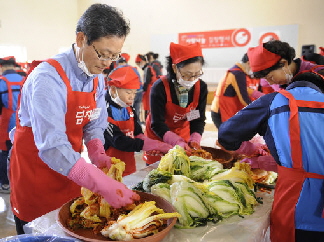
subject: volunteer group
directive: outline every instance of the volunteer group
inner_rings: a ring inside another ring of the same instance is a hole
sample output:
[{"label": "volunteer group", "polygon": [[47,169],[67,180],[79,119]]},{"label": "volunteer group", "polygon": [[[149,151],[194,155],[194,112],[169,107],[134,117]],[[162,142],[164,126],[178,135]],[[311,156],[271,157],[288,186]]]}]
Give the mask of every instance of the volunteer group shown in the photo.
[{"label": "volunteer group", "polygon": [[[199,43],[183,45],[170,42],[169,53],[164,66],[159,62],[157,53],[138,54],[135,58],[136,67],[129,65],[130,56],[121,49],[130,30],[129,23],[118,9],[105,4],[93,4],[83,14],[77,23],[75,43],[66,51],[44,60],[37,60],[29,65],[27,73],[23,72],[13,56],[1,58],[0,95],[0,147],[1,151],[0,172],[1,192],[10,193],[10,200],[18,234],[24,234],[23,226],[38,217],[58,208],[71,199],[80,196],[80,186],[85,187],[103,196],[112,207],[119,208],[140,199],[139,195],[121,183],[109,178],[100,168],[111,167],[111,156],[126,162],[124,176],[136,172],[135,152],[143,151],[143,158],[147,165],[155,163],[176,144],[187,150],[199,148],[205,125],[208,89],[206,83],[202,80],[205,61]],[[254,167],[278,172],[273,208],[271,214],[271,241],[324,241],[324,155],[322,151],[324,132],[320,125],[324,120],[324,76],[323,55],[319,54],[314,58],[307,56],[296,58],[295,50],[288,43],[278,40],[273,40],[251,48],[227,72],[219,83],[211,105],[211,117],[218,130],[217,146],[225,150],[250,157],[244,160]],[[271,154],[265,154],[259,143],[253,142],[255,135],[262,135]],[[85,148],[88,153],[90,163],[80,155]]]}]

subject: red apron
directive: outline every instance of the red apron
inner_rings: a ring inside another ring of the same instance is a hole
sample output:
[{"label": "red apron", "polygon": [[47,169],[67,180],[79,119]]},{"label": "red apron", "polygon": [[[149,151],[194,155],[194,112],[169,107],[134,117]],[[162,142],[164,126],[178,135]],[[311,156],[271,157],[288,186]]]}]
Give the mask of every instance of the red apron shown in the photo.
[{"label": "red apron", "polygon": [[[111,146],[106,150],[106,154],[109,156],[117,158],[125,162],[125,171],[123,172],[123,176],[125,176],[134,173],[136,170],[136,164],[134,154],[134,152],[128,152],[119,150]],[[127,107],[128,112],[130,117],[128,120],[124,121],[117,121],[110,117],[108,117],[108,122],[113,124],[119,127],[122,132],[126,135],[132,138],[134,138],[134,132],[135,126],[134,115],[133,111],[131,107]]]},{"label": "red apron", "polygon": [[[20,219],[28,222],[53,210],[58,208],[71,199],[80,196],[80,187],[65,176],[53,170],[39,158],[39,152],[35,144],[32,129],[31,127],[21,126],[17,117],[17,122],[11,159],[10,166],[11,203],[14,214]],[[73,91],[69,80],[60,64],[55,59],[50,59],[46,61],[53,66],[59,74],[67,87],[67,111],[65,116],[66,134],[73,148],[77,152],[81,152],[83,136],[83,127],[90,121],[91,115],[95,111],[96,105],[95,97],[98,84],[98,79],[94,78],[93,91],[88,93],[86,92]]]},{"label": "red apron", "polygon": [[[188,143],[190,136],[190,122],[187,120],[186,115],[197,108],[199,100],[200,92],[200,81],[196,82],[194,86],[194,91],[193,102],[191,103],[185,108],[171,102],[172,101],[169,83],[166,77],[165,76],[161,77],[161,78],[165,88],[167,99],[165,110],[165,122],[169,129],[171,131],[182,137]],[[152,139],[158,140],[162,141],[154,132],[151,128],[151,114],[149,114],[146,120],[146,128],[145,132],[146,136]],[[161,159],[161,155],[155,156],[150,155],[145,152],[143,157],[147,164],[152,164]]]},{"label": "red apron", "polygon": [[298,201],[305,178],[311,178],[324,179],[324,175],[320,175],[316,173],[307,172],[303,169],[302,158],[302,151],[300,137],[300,130],[298,114],[298,107],[303,107],[324,108],[324,103],[309,101],[295,100],[292,94],[285,90],[281,90],[280,93],[289,99],[290,115],[289,122],[289,126],[291,149],[293,168],[289,168],[281,166],[278,166],[278,180],[277,180],[270,222],[270,236],[272,242],[295,242],[295,207]]},{"label": "red apron", "polygon": [[6,141],[9,140],[9,133],[8,131],[10,119],[12,115],[15,111],[13,109],[13,99],[12,86],[22,86],[24,81],[22,80],[19,82],[11,82],[5,77],[0,75],[0,79],[4,80],[6,83],[8,90],[8,108],[7,108],[3,106],[2,108],[2,112],[0,116],[0,150],[7,150],[7,148]]},{"label": "red apron", "polygon": [[[233,116],[239,111],[245,107],[246,105],[242,104],[242,103],[239,98],[238,95],[232,97],[230,96],[225,96],[224,94],[225,92],[227,75],[232,71],[242,71],[243,73],[242,69],[238,68],[233,68],[230,70],[228,70],[225,77],[220,85],[222,85],[221,88],[222,88],[220,94],[221,98],[218,97],[219,103],[219,112],[221,115],[221,121],[224,122],[226,121]],[[246,75],[246,84],[247,88],[251,88],[257,90],[260,84],[259,85],[260,81],[259,79],[253,79]],[[256,100],[250,96],[249,97],[252,101]]]},{"label": "red apron", "polygon": [[149,65],[146,67],[149,68],[151,71],[152,75],[150,83],[147,86],[147,87],[146,91],[143,92],[142,101],[143,105],[143,109],[146,111],[149,111],[150,109],[150,103],[149,105],[150,97],[150,92],[152,87],[154,83],[157,79],[156,73],[153,67]]}]

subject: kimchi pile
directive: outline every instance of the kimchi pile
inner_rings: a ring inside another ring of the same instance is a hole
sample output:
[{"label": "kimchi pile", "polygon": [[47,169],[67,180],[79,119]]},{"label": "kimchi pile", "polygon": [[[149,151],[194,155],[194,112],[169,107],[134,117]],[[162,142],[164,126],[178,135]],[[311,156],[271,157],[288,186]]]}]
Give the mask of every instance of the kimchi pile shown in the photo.
[{"label": "kimchi pile", "polygon": [[[96,234],[100,233],[104,236],[114,240],[130,240],[145,237],[157,233],[165,228],[167,219],[181,216],[177,213],[166,213],[161,209],[155,206],[155,202],[151,201],[142,203],[138,202],[118,209],[112,208],[106,200],[101,195],[94,193],[88,189],[82,187],[81,192],[82,196],[74,200],[70,207],[71,218],[67,222],[68,226],[73,230],[82,229],[91,229]],[[102,169],[107,175],[118,181],[122,182],[122,175],[125,168],[125,163],[118,159],[112,157],[112,164],[109,170],[106,168]]]}]

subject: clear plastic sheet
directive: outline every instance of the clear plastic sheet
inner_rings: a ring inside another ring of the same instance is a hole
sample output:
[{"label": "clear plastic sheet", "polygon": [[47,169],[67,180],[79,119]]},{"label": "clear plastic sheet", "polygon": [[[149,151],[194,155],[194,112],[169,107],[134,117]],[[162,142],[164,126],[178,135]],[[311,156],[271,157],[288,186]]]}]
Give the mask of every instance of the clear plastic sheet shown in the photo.
[{"label": "clear plastic sheet", "polygon": [[[244,218],[237,216],[233,216],[222,221],[216,224],[210,223],[206,226],[190,229],[179,229],[173,228],[170,232],[161,242],[172,242],[176,241],[187,242],[270,242],[269,233],[269,221],[273,198],[273,192],[269,193],[265,192],[258,192],[256,195],[263,198],[263,204],[258,204],[255,208],[255,212],[251,215],[244,216]],[[55,210],[34,220],[26,225],[24,226],[25,232],[35,235],[44,235],[67,236],[56,222],[56,218],[58,210]],[[141,170],[131,175],[124,177],[123,182],[130,188],[131,188],[143,179],[148,172],[159,165],[156,163]],[[79,241],[76,238],[75,241]]]},{"label": "clear plastic sheet", "polygon": [[72,238],[51,236],[36,236],[25,234],[21,235],[20,235],[8,237],[5,238],[0,240],[0,242],[40,242],[68,242],[79,241],[77,240]]},{"label": "clear plastic sheet", "polygon": [[[67,235],[56,221],[57,216],[58,212],[58,209],[57,209],[42,216],[24,225],[24,230],[26,234],[31,234],[37,236],[50,236],[63,237],[71,239],[71,237]],[[73,238],[73,241],[80,241],[79,239]],[[66,240],[69,241],[71,240]]]}]

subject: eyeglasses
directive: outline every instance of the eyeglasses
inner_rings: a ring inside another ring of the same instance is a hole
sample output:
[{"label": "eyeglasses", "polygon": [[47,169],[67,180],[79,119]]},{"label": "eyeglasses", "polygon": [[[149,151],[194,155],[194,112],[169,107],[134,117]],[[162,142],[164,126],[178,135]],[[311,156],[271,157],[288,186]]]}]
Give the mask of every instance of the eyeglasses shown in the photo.
[{"label": "eyeglasses", "polygon": [[121,55],[120,53],[112,55],[111,57],[105,57],[101,54],[99,52],[95,47],[93,44],[92,46],[95,51],[97,55],[99,60],[102,61],[118,61],[116,60],[120,59]]},{"label": "eyeglasses", "polygon": [[183,74],[181,73],[179,69],[177,69],[180,74],[182,77],[183,78],[187,80],[192,79],[190,78],[194,78],[195,79],[200,77],[204,74],[202,70],[199,70],[201,71],[197,74],[193,75],[187,73]]}]

